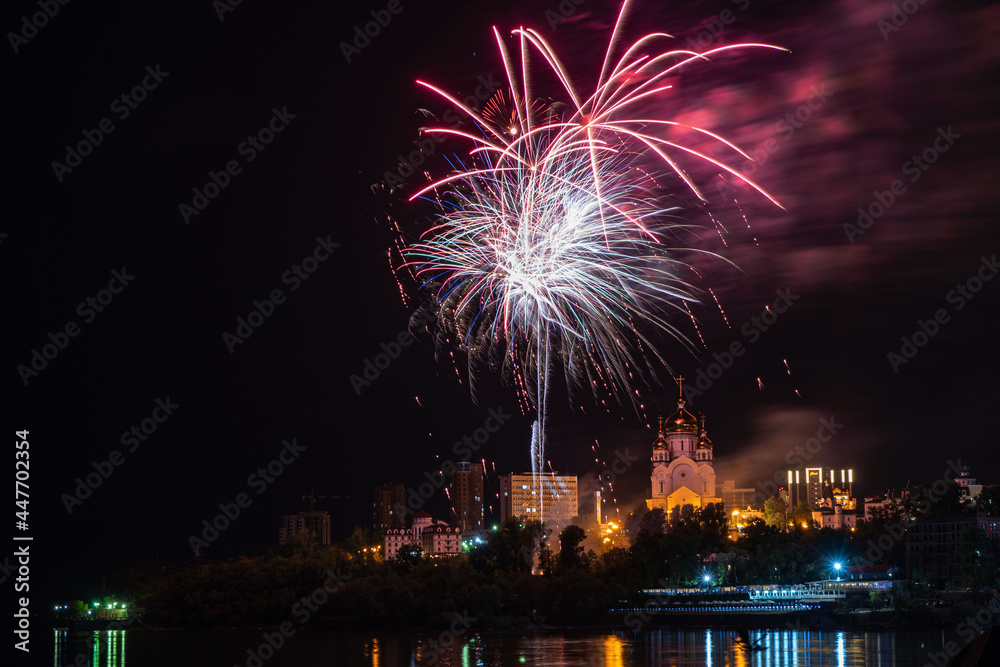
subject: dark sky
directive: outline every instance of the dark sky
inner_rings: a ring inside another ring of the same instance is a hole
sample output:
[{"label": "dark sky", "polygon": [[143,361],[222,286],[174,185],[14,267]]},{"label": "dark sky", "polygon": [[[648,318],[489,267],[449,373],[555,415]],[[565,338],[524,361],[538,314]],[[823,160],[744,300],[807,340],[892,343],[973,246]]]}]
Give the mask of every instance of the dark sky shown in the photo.
[{"label": "dark sky", "polygon": [[[277,540],[277,516],[305,508],[304,493],[345,496],[320,502],[332,515],[336,539],[371,521],[372,486],[391,481],[417,486],[459,440],[484,425],[490,407],[514,414],[477,452],[500,472],[527,470],[530,418],[520,413],[513,392],[485,379],[476,403],[446,354],[436,362],[433,344],[423,335],[358,393],[350,380],[407,328],[414,300],[405,307],[385,253],[394,240],[387,214],[409,229],[426,223],[426,211],[372,190],[413,147],[426,108],[441,117],[448,107],[413,83],[421,77],[465,98],[503,73],[489,27],[534,26],[547,35],[582,87],[592,86],[617,11],[615,3],[562,4],[568,18],[551,26],[558,2],[472,3],[409,1],[349,61],[341,44],[387,5],[308,3],[272,6],[247,1],[223,14],[208,0],[191,6],[136,7],[133,2],[69,3],[35,31],[22,25],[39,7],[26,1],[6,7],[2,26],[29,38],[8,38],[6,195],[13,204],[0,226],[9,395],[3,412],[6,429],[30,429],[30,529],[41,591],[55,597],[91,594],[104,574],[141,559],[190,557],[189,538],[243,492],[253,501],[206,552],[221,559]],[[969,299],[955,295],[998,252],[996,144],[999,9],[985,3],[925,3],[893,31],[888,3],[853,0],[812,9],[800,2],[637,2],[625,36],[660,30],[706,47],[743,41],[777,43],[792,53],[741,52],[675,77],[675,89],[643,111],[717,131],[762,158],[754,177],[784,205],[783,211],[743,188],[717,203],[721,237],[707,224],[701,241],[739,268],[716,263],[705,275],[730,324],[710,299],[696,310],[704,345],[687,320],[677,320],[700,350],[667,343],[662,350],[674,370],[693,379],[736,340],[746,350],[691,405],[708,416],[720,477],[749,487],[767,479],[830,418],[844,426],[809,462],[855,469],[860,495],[940,476],[949,457],[960,457],[984,483],[997,482],[997,313],[1000,279],[987,282]],[[619,507],[634,507],[648,482],[649,422],[671,409],[677,388],[669,381],[642,390],[643,410],[553,410],[548,457],[560,472],[594,476],[606,460],[641,455],[614,487]],[[69,514],[64,496],[117,449],[119,466]],[[243,343],[228,346],[224,337],[277,289],[283,299]],[[894,368],[888,357],[940,309],[943,323],[912,358]],[[293,437],[304,450],[266,486],[250,476],[273,461]],[[168,399],[177,406],[139,445],[121,437]],[[894,203],[860,235],[844,229],[894,184]],[[778,289],[797,297],[765,332],[752,323]],[[288,272],[331,242],[334,249],[304,280]],[[423,167],[439,174],[464,146],[444,144]],[[54,339],[46,366],[24,380],[19,369]],[[195,199],[214,175],[225,186],[204,202]],[[256,148],[247,140],[269,126],[282,129]],[[935,162],[922,171],[909,160],[927,150]],[[446,502],[438,495],[426,507],[444,519]],[[85,157],[66,156],[83,141]]]}]

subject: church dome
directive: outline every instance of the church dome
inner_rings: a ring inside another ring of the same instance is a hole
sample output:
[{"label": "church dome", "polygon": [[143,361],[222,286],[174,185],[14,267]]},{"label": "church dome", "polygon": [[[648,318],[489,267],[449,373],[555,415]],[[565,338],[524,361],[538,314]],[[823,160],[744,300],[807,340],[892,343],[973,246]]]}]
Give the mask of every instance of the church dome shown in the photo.
[{"label": "church dome", "polygon": [[664,432],[664,421],[662,415],[659,419],[659,427],[657,439],[654,441],[653,446],[654,449],[668,449],[669,445],[665,437]]},{"label": "church dome", "polygon": [[711,449],[713,446],[712,442],[707,435],[707,431],[705,428],[705,419],[706,418],[702,417],[700,439],[699,437],[698,448],[703,449]]},{"label": "church dome", "polygon": [[697,419],[689,412],[684,408],[685,402],[683,398],[678,400],[678,409],[668,418],[664,421],[665,432],[670,433],[698,433],[699,429],[699,425]]}]

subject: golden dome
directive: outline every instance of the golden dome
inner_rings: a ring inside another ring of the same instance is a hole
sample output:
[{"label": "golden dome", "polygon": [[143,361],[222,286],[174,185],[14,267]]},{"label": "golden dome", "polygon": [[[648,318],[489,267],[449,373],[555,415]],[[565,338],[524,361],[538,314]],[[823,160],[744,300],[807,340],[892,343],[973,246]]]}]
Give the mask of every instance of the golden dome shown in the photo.
[{"label": "golden dome", "polygon": [[665,431],[668,433],[699,433],[699,427],[697,419],[689,412],[684,408],[685,402],[683,398],[678,400],[678,408],[670,417],[665,420]]}]

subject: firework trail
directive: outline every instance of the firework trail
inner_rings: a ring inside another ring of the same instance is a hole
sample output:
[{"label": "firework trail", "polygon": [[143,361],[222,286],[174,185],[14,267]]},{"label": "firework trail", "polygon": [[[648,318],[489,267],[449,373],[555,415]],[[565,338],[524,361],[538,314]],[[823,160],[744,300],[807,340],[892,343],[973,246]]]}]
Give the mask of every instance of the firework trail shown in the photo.
[{"label": "firework trail", "polygon": [[[417,82],[459,107],[475,125],[476,133],[452,128],[425,129],[469,141],[471,150],[452,172],[409,197],[429,199],[441,210],[434,226],[404,251],[405,265],[423,288],[433,291],[438,340],[467,353],[470,390],[481,367],[499,370],[536,414],[531,437],[532,468],[541,488],[548,420],[547,406],[554,373],[561,371],[571,395],[586,386],[594,395],[635,396],[631,389],[634,377],[655,377],[655,363],[670,369],[646,332],[663,332],[691,348],[691,343],[667,318],[674,309],[689,316],[688,302],[699,302],[699,292],[683,278],[692,270],[684,258],[697,251],[675,245],[686,224],[679,220],[679,206],[660,204],[668,198],[649,165],[704,204],[707,200],[684,164],[710,165],[736,179],[741,176],[719,159],[681,144],[671,134],[680,133],[710,141],[721,151],[750,160],[746,153],[713,132],[661,119],[634,117],[637,105],[662,97],[672,87],[663,81],[681,68],[706,61],[713,55],[745,47],[779,49],[762,43],[724,46],[702,53],[661,48],[671,36],[651,32],[622,51],[618,44],[629,1],[623,3],[594,90],[582,95],[549,44],[533,29],[514,29],[521,60],[516,62],[497,30],[493,29],[510,85],[478,112],[427,82]],[[535,96],[527,56],[538,51],[561,87],[561,100]],[[745,181],[769,200],[774,201],[759,185]]]}]

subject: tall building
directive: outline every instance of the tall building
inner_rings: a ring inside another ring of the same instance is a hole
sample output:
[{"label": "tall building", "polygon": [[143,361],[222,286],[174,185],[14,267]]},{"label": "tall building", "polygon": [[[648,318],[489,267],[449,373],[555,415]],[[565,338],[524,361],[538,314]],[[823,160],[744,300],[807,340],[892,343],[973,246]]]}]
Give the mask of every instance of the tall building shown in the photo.
[{"label": "tall building", "polygon": [[505,521],[511,517],[521,517],[542,520],[560,525],[567,525],[571,519],[579,514],[577,484],[577,478],[573,476],[561,476],[554,473],[540,473],[537,477],[529,472],[522,474],[512,474],[501,477],[500,508],[501,520]]},{"label": "tall building", "polygon": [[312,533],[319,544],[331,545],[331,532],[330,517],[326,511],[312,511],[301,511],[296,515],[284,515],[280,517],[279,532],[279,544],[284,545],[294,536],[306,533]]},{"label": "tall building", "polygon": [[682,384],[683,376],[678,379],[680,390],[676,411],[666,420],[660,419],[658,436],[653,446],[650,496],[647,500],[648,509],[661,508],[669,514],[673,507],[689,504],[699,508],[707,504],[720,502],[721,498],[716,495],[716,480],[713,445],[706,432],[703,419],[701,424],[685,407]]},{"label": "tall building", "polygon": [[821,467],[808,467],[803,470],[787,470],[788,485],[787,498],[790,508],[794,509],[801,501],[813,507],[818,507],[823,504],[824,499],[828,499],[834,504],[841,504],[844,510],[854,510],[856,506],[853,496],[853,469],[825,469]]},{"label": "tall building", "polygon": [[906,575],[911,579],[923,577],[934,586],[960,585],[963,579],[958,547],[962,533],[972,527],[979,527],[986,536],[986,551],[979,556],[986,562],[995,563],[1000,554],[1000,519],[981,512],[968,512],[960,514],[937,515],[920,517],[907,526],[905,537],[905,555]]},{"label": "tall building", "polygon": [[458,462],[451,473],[450,493],[456,522],[463,532],[483,531],[484,527],[484,508],[483,469],[477,464],[466,462]]},{"label": "tall building", "polygon": [[390,528],[396,528],[404,526],[406,522],[405,507],[406,509],[405,490],[404,484],[386,484],[376,486],[374,496],[374,528],[377,533],[381,533]]}]

